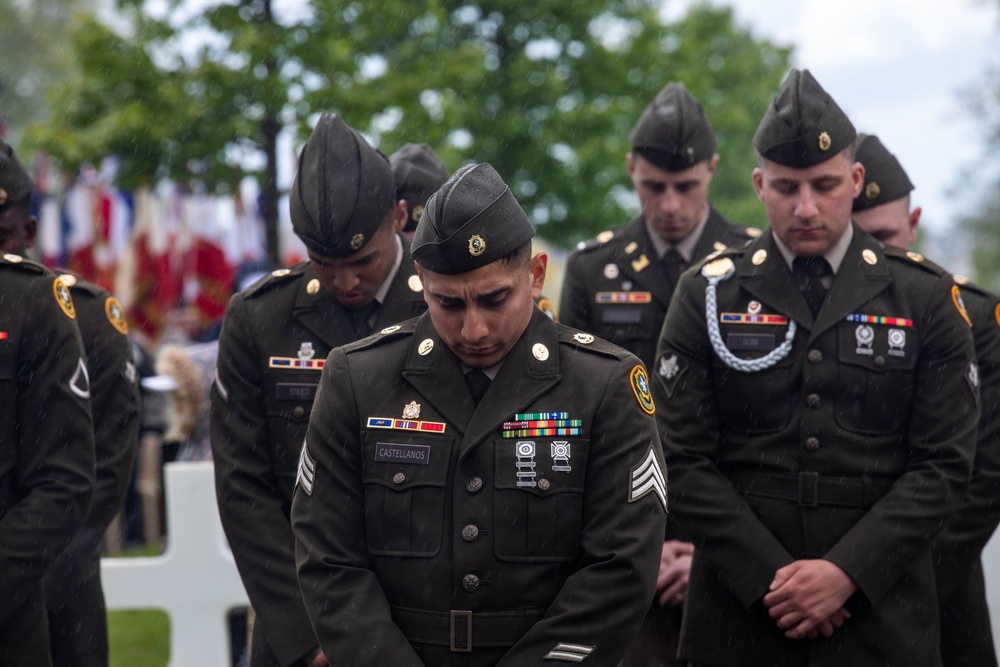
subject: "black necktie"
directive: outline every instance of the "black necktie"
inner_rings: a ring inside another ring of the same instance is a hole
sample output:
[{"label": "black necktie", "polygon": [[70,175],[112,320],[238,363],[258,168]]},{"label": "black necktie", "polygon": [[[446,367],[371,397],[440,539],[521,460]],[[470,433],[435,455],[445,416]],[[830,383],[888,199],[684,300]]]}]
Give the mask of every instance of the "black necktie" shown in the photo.
[{"label": "black necktie", "polygon": [[477,407],[487,391],[491,383],[490,377],[482,371],[477,369],[472,369],[465,374],[470,393]]},{"label": "black necktie", "polygon": [[380,304],[374,299],[371,303],[358,309],[349,311],[350,316],[355,336],[355,340],[368,336],[371,332],[371,321]]},{"label": "black necktie", "polygon": [[662,266],[667,277],[672,291],[676,288],[680,275],[685,270],[686,263],[682,256],[678,251],[676,247],[672,247],[664,256],[661,261]]},{"label": "black necktie", "polygon": [[823,284],[822,279],[832,274],[832,270],[826,259],[820,255],[813,257],[796,257],[793,262],[793,273],[797,281],[798,286],[811,310],[814,316],[817,314],[826,295],[827,289]]}]

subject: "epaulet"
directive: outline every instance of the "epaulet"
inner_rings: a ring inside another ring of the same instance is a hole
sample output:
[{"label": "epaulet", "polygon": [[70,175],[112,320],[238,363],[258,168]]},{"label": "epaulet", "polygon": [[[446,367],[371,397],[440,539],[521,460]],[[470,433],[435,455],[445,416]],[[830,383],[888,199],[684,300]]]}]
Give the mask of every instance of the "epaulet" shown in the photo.
[{"label": "epaulet", "polygon": [[708,263],[716,260],[722,257],[727,257],[734,258],[743,254],[745,246],[728,246],[721,249],[716,249],[715,251],[695,262],[694,266],[699,272],[703,266]]},{"label": "epaulet", "polygon": [[89,281],[83,279],[75,273],[69,272],[63,269],[57,270],[59,277],[66,286],[70,288],[72,292],[76,293],[83,292],[93,296],[99,297],[108,295],[107,291],[98,285]]},{"label": "epaulet", "polygon": [[20,269],[31,273],[44,274],[50,271],[47,267],[37,262],[12,253],[5,253],[0,256],[0,266]]},{"label": "epaulet", "polygon": [[373,334],[359,340],[346,344],[342,346],[343,351],[347,354],[379,346],[390,342],[397,341],[404,337],[412,336],[415,330],[418,317],[388,326]]},{"label": "epaulet", "polygon": [[971,281],[967,276],[959,274],[953,274],[953,278],[955,283],[960,286],[963,291],[969,291],[994,300],[1000,299],[1000,296],[993,292]]},{"label": "epaulet", "polygon": [[622,348],[594,335],[563,325],[559,325],[558,337],[561,344],[571,345],[580,350],[611,357],[622,360],[628,357],[631,353]]},{"label": "epaulet", "polygon": [[579,242],[576,247],[577,251],[586,252],[598,248],[608,243],[616,238],[622,232],[622,228],[617,230],[605,230],[592,239]]},{"label": "epaulet", "polygon": [[920,253],[912,250],[907,250],[884,244],[882,250],[886,257],[911,265],[919,267],[928,272],[938,276],[952,275],[950,272],[928,259]]},{"label": "epaulet", "polygon": [[276,269],[267,275],[262,277],[242,292],[245,298],[250,298],[259,295],[276,286],[290,281],[303,275],[309,262],[302,262],[291,267]]}]

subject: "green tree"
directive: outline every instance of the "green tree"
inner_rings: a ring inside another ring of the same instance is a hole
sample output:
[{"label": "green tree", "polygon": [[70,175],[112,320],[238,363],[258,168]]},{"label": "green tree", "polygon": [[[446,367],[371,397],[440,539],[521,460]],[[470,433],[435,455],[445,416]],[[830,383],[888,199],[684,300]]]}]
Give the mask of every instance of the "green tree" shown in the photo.
[{"label": "green tree", "polygon": [[64,71],[65,43],[59,36],[65,33],[73,9],[81,4],[76,0],[0,0],[0,43],[4,48],[4,56],[0,60],[0,126],[5,122],[16,128],[27,122],[41,118],[45,114],[44,89],[61,83]]},{"label": "green tree", "polygon": [[[270,257],[278,258],[274,137],[282,126],[295,126],[302,140],[319,111],[338,112],[388,153],[410,140],[431,143],[452,170],[467,161],[491,161],[506,179],[547,240],[565,245],[625,222],[634,205],[625,165],[629,131],[649,100],[670,80],[683,81],[705,106],[719,139],[722,167],[713,186],[713,199],[729,217],[753,224],[760,215],[748,176],[754,161],[749,137],[788,65],[789,50],[753,38],[748,30],[736,25],[731,10],[699,5],[677,24],[662,24],[654,0],[538,1],[484,0],[475,4],[446,0],[421,4],[392,0],[375,3],[313,0],[295,17],[275,17],[269,0],[241,0],[192,14],[181,0],[168,0],[166,11],[151,15],[143,0],[117,0],[126,29],[106,27],[93,19],[80,19],[69,40],[78,71],[69,85],[59,87],[53,118],[32,128],[31,139],[74,167],[81,159],[113,152],[124,158],[122,176],[127,185],[166,175],[183,180],[198,177],[210,188],[229,187],[247,171],[248,155],[263,155]],[[210,35],[194,53],[190,35]]]}]

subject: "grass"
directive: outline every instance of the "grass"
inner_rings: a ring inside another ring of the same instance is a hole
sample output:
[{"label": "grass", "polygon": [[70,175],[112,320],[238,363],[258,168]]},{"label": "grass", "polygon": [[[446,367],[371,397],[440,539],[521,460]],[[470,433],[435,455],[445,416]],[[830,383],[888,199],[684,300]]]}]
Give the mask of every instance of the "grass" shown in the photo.
[{"label": "grass", "polygon": [[[163,611],[152,609],[133,611],[113,611],[108,613],[108,622],[110,667],[165,667],[169,660],[170,623],[168,615]],[[120,557],[146,557],[159,555],[162,551],[158,548],[145,548],[131,549],[122,553]]]}]

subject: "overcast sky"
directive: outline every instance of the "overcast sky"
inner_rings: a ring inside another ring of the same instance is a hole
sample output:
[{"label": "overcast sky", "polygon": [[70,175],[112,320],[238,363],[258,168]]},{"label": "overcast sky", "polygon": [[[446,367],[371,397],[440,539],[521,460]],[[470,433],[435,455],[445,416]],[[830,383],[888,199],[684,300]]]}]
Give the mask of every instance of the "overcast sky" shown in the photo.
[{"label": "overcast sky", "polygon": [[[984,154],[977,138],[984,131],[963,109],[961,91],[982,80],[988,64],[1000,65],[1000,0],[952,0],[948,2],[922,0],[713,0],[712,5],[733,7],[739,22],[752,28],[755,35],[794,47],[793,64],[809,70],[848,114],[859,131],[876,134],[899,159],[915,185],[914,203],[924,206],[924,224],[942,232],[947,230],[956,216],[956,208],[948,202],[958,194],[966,208],[974,193],[962,189],[961,170],[977,165]],[[667,0],[666,13],[671,19],[684,14],[692,0]],[[1000,158],[994,158],[994,167],[1000,166]]]}]

